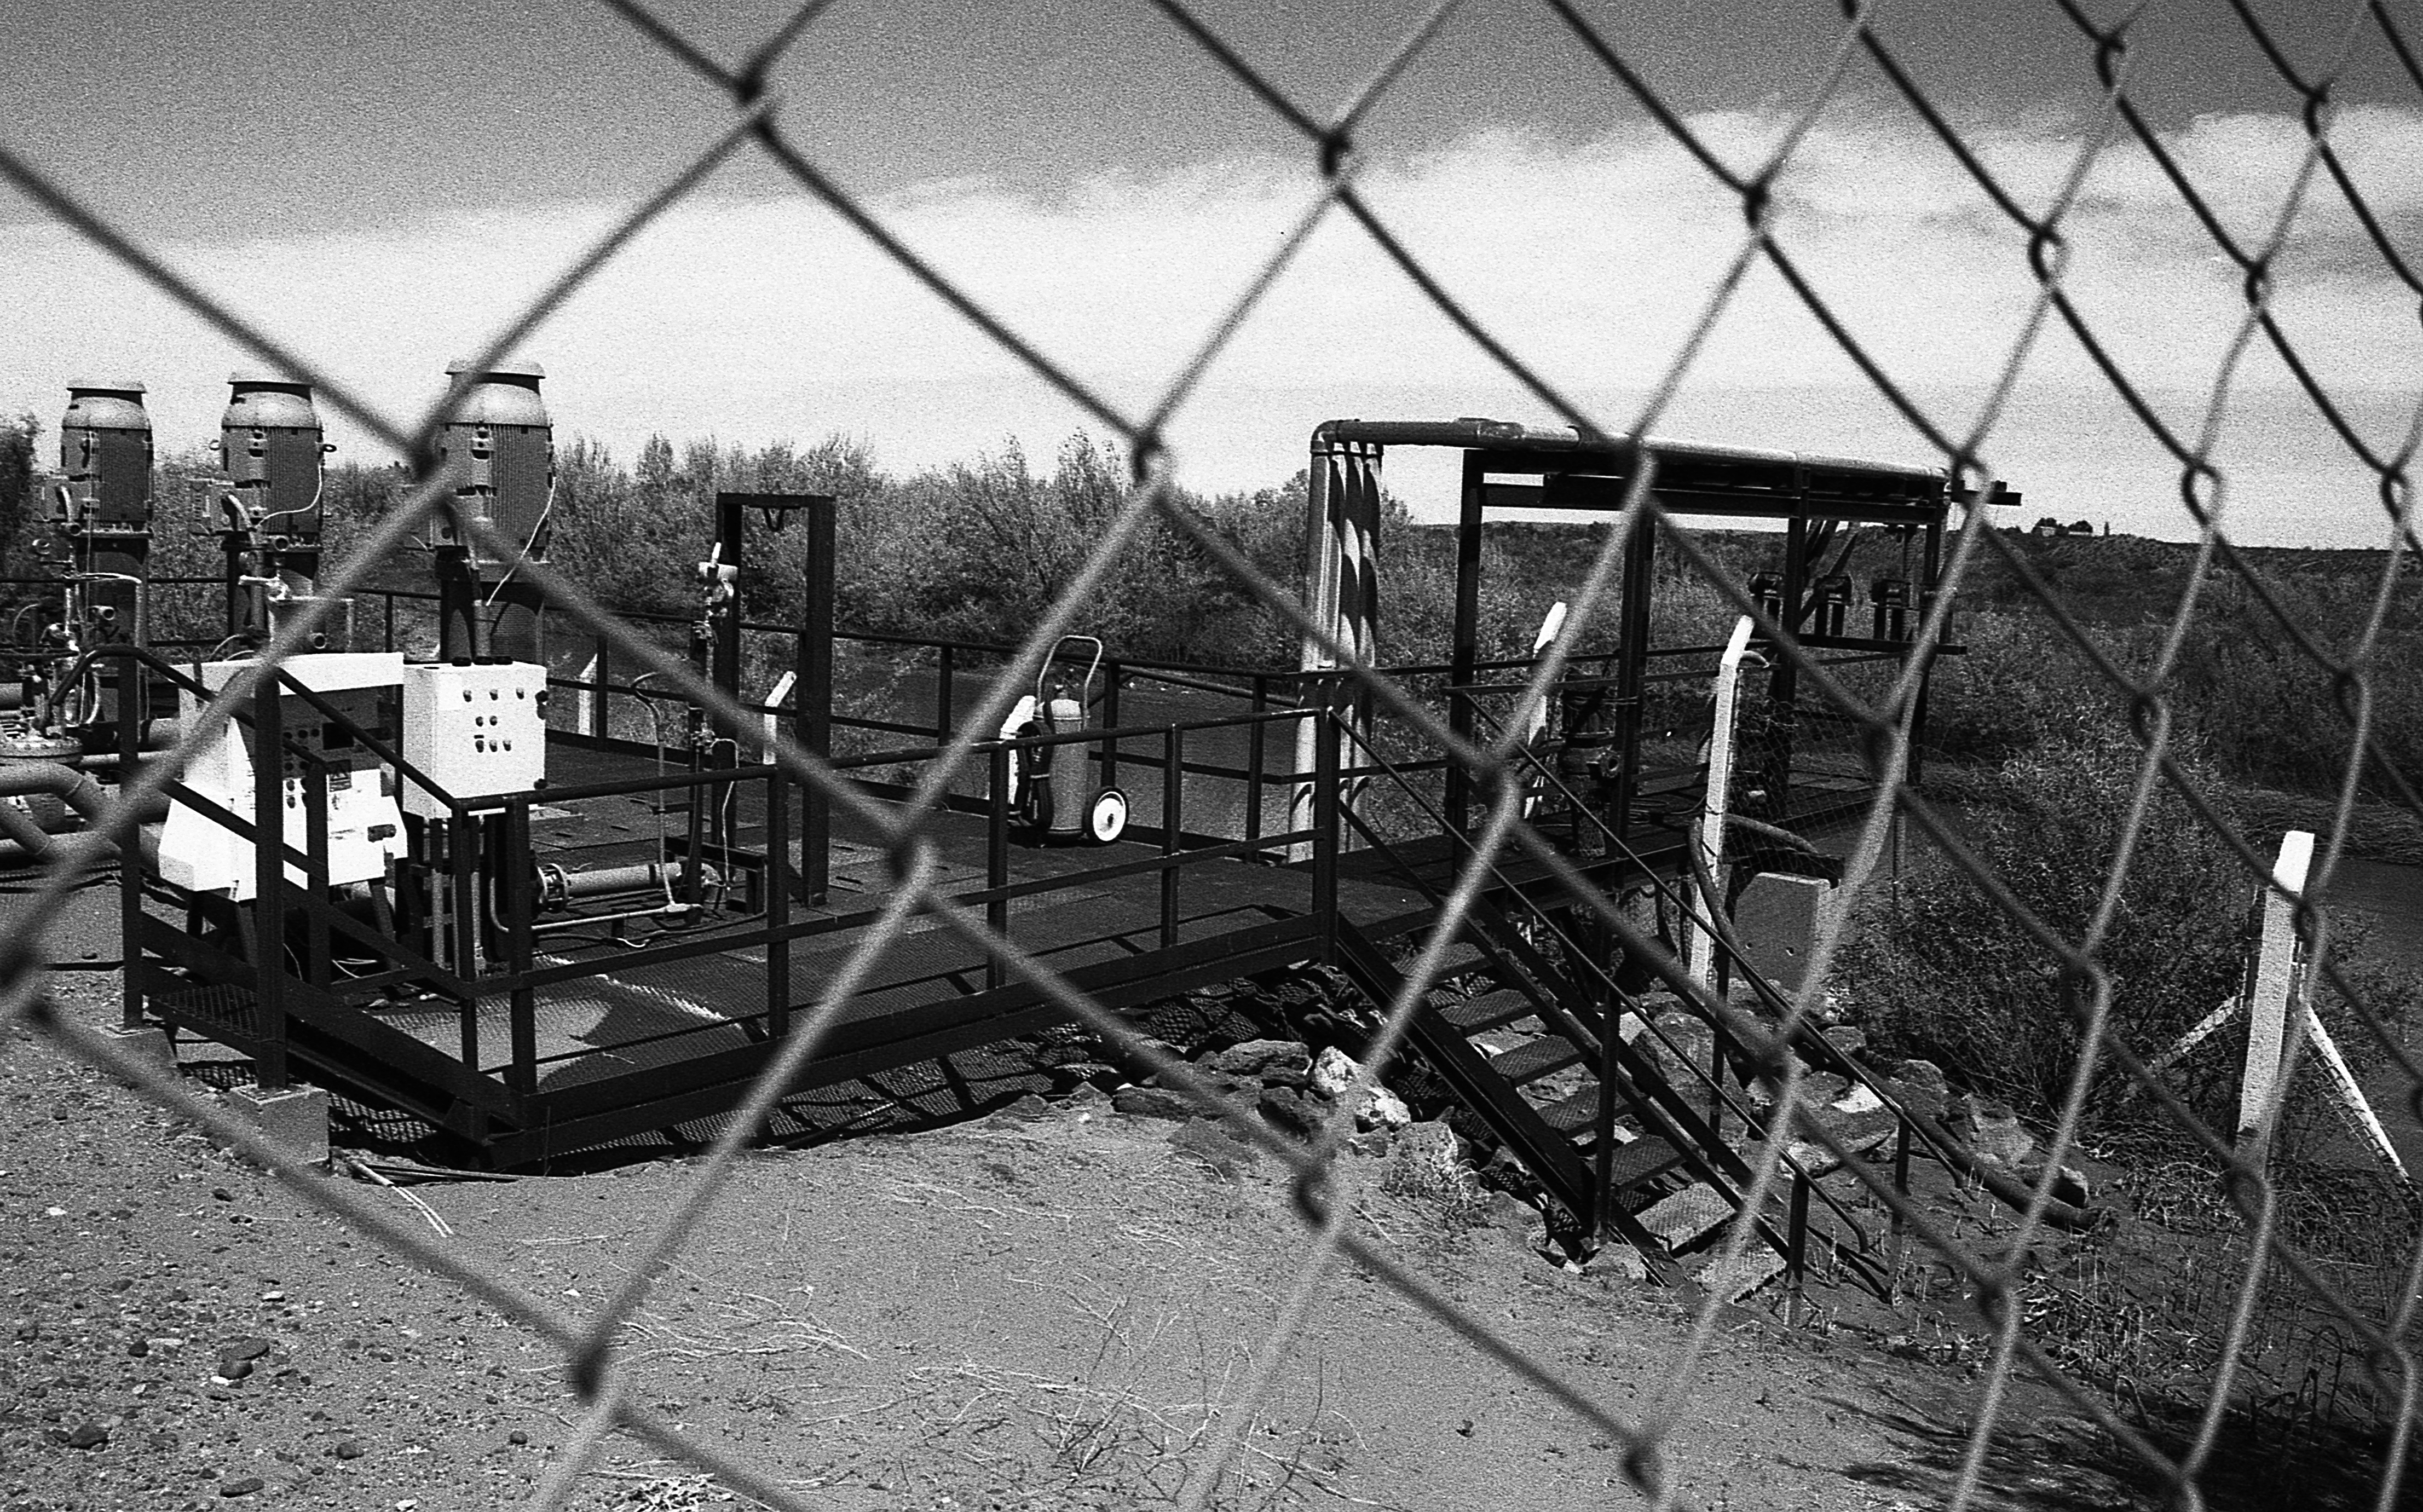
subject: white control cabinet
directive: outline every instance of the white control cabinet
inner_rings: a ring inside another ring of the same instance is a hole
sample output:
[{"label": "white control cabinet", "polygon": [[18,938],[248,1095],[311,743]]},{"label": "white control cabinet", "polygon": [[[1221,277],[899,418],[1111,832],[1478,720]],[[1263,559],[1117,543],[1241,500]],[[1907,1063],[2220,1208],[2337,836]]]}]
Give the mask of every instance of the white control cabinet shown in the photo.
[{"label": "white control cabinet", "polygon": [[[456,798],[484,797],[531,791],[545,779],[546,667],[526,663],[467,665],[415,663],[404,668],[402,756]],[[407,778],[399,781],[404,811],[420,817],[443,817],[446,807]]]},{"label": "white control cabinet", "polygon": [[[282,840],[295,851],[308,851],[309,840],[307,785],[317,785],[325,795],[329,882],[333,885],[382,880],[402,844],[400,813],[381,762],[356,739],[356,731],[391,739],[390,710],[405,668],[399,653],[300,654],[283,664],[289,674],[343,714],[333,721],[292,692],[281,695],[279,714],[285,735]],[[189,804],[172,801],[161,837],[160,870],[165,881],[192,890],[223,892],[241,902],[255,897],[258,879],[253,843]],[[255,744],[251,731],[230,721],[198,751],[182,779],[195,795],[247,821],[255,818]],[[257,663],[244,660],[202,664],[198,679],[214,694]],[[180,715],[185,729],[195,728],[201,701],[190,689],[180,693]],[[298,887],[307,881],[301,866],[289,864],[286,880]]]}]

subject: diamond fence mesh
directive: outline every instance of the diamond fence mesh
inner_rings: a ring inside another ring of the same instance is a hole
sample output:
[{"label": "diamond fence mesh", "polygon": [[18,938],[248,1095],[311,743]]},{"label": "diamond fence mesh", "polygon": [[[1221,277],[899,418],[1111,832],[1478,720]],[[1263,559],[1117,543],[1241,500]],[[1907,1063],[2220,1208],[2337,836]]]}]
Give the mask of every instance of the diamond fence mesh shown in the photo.
[{"label": "diamond fence mesh", "polygon": [[[2003,403],[2031,354],[2057,329],[2089,355],[2104,382],[2173,464],[2201,570],[2151,645],[2117,648],[2049,588],[2031,558],[1972,510],[1924,606],[1921,640],[1940,639],[1963,589],[1990,559],[2039,609],[2060,654],[2079,659],[2107,692],[2120,795],[2092,837],[2088,904],[2066,924],[1956,795],[1922,794],[1903,771],[1916,671],[1898,661],[1820,656],[1767,621],[1769,654],[1797,668],[1799,692],[1788,704],[1754,685],[1743,707],[1735,811],[1756,818],[1788,743],[1797,778],[1874,782],[1842,880],[1852,905],[1831,915],[1784,1030],[1817,1016],[1832,972],[1929,895],[1990,912],[2009,951],[2026,959],[2054,1013],[2027,1027],[2060,1045],[2040,1088],[2052,1110],[2049,1158],[2024,1209],[1989,1233],[1950,1224],[1934,1210],[1835,1149],[1907,1238],[1905,1273],[1927,1272],[1974,1309],[1988,1388],[1967,1427],[1954,1505],[1979,1504],[2009,1432],[2005,1386],[2020,1373],[2050,1382],[2179,1504],[2199,1504],[2199,1478],[2252,1443],[2287,1457],[2355,1456],[2374,1501],[2401,1503],[2418,1410],[2412,1317],[2423,1253],[2404,1184],[2334,1157],[2336,1139],[2305,1082],[2266,1157],[2242,1151],[2220,1096],[2147,1068],[2165,1035],[2131,1015],[2131,982],[2107,957],[2135,890],[2186,839],[2212,847],[2249,893],[2269,884],[2274,836],[2240,829],[2184,748],[2172,708],[2181,647],[2210,595],[2225,592],[2285,646],[2341,751],[2336,795],[2302,895],[2292,899],[2315,999],[2343,1037],[2363,1043],[2398,1117],[2414,1110],[2423,1071],[2399,1035],[2396,1008],[2346,969],[2329,895],[2360,795],[2418,808],[2408,754],[2384,741],[2375,717],[2390,681],[2413,674],[2383,658],[2406,554],[2415,430],[2394,450],[2366,439],[2271,307],[2273,264],[2309,206],[2335,196],[2362,224],[2369,255],[2418,296],[2423,286],[2376,194],[2335,149],[2332,71],[2301,71],[2250,6],[2234,10],[2298,104],[2306,133],[2297,186],[2266,236],[2228,229],[2130,91],[2136,12],[2107,24],[2060,0],[2102,98],[2100,128],[2040,210],[2003,179],[1918,83],[1865,5],[1845,8],[1794,127],[1752,170],[1734,165],[1662,96],[1589,7],[1549,0],[1578,55],[1595,62],[1739,206],[1744,223],[1732,259],[1656,389],[1634,413],[1593,414],[1553,386],[1394,231],[1359,188],[1355,128],[1440,35],[1455,0],[1438,5],[1388,52],[1355,96],[1327,113],[1287,93],[1180,0],[1161,0],[1173,47],[1204,55],[1299,136],[1323,187],[1148,409],[1109,398],[1000,319],[839,183],[787,125],[768,81],[782,60],[815,49],[825,0],[803,4],[737,64],[726,63],[636,0],[604,0],[682,69],[730,96],[728,128],[495,332],[464,380],[540,330],[557,307],[729,156],[759,153],[931,294],[1120,440],[1133,463],[1132,487],[1053,611],[900,805],[878,804],[785,736],[776,758],[886,839],[902,884],[657,1225],[628,1280],[598,1306],[569,1312],[296,1164],[187,1086],[46,1009],[43,937],[79,875],[130,840],[140,800],[156,794],[253,690],[242,678],[120,793],[117,820],[71,843],[1,946],[0,1008],[276,1170],[301,1196],[519,1321],[561,1350],[568,1389],[583,1405],[574,1438],[536,1499],[557,1504],[615,1430],[633,1435],[772,1507],[815,1504],[764,1468],[696,1441],[639,1395],[619,1355],[656,1281],[702,1230],[720,1221],[719,1200],[736,1157],[885,948],[915,913],[1006,961],[1074,1019],[1149,1060],[1131,1025],[931,886],[933,801],[979,765],[982,737],[1031,677],[1087,592],[1155,519],[1192,541],[1296,632],[1323,644],[1396,727],[1416,731],[1477,778],[1488,810],[1447,906],[1451,925],[1471,905],[1488,864],[1519,852],[1554,853],[1521,819],[1510,770],[1525,721],[1454,736],[1422,699],[1330,642],[1290,586],[1272,581],[1174,489],[1183,464],[1163,433],[1319,224],[1351,222],[1474,345],[1549,412],[1590,435],[1647,434],[1683,383],[1697,353],[1754,270],[1778,276],[1877,392],[1968,485],[1999,476],[1993,449]],[[2231,542],[2209,429],[2193,434],[2165,418],[2064,285],[2082,186],[2098,153],[2129,140],[2152,161],[2211,247],[2242,275],[2243,312],[2209,400],[2215,415],[2257,350],[2294,374],[2304,400],[2377,482],[2387,548],[2375,592],[2352,635],[2326,639],[2300,606]],[[1910,107],[2000,216],[2008,258],[2035,282],[2035,314],[2010,350],[1979,354],[1993,398],[1963,426],[1929,412],[1829,305],[1776,224],[1775,186],[1854,66],[1871,69]],[[1623,1473],[1643,1499],[1674,1496],[1662,1451],[1671,1425],[1689,1410],[1693,1362],[1716,1345],[1722,1301],[1712,1295],[1664,1380],[1643,1382],[1654,1410],[1624,1412],[1570,1384],[1355,1232],[1333,1196],[1330,1165],[1346,1129],[1299,1142],[1223,1103],[1185,1064],[1154,1062],[1295,1173],[1298,1207],[1316,1235],[1276,1325],[1213,1417],[1221,1426],[1175,1500],[1206,1506],[1340,1259],[1386,1284],[1467,1343],[1478,1360],[1626,1449]],[[444,502],[431,439],[460,387],[417,417],[385,414],[238,314],[93,209],[72,182],[0,145],[0,171],[16,190],[261,358],[309,378],[324,399],[421,467],[407,497],[323,581],[332,598],[367,582]],[[2120,1095],[2150,1152],[2132,1167],[2139,1220],[2124,1255],[2095,1250],[2054,1273],[2030,1267],[2092,1100]],[[1568,655],[1603,624],[1629,532],[1660,528],[1724,601],[1725,616],[1756,613],[1757,602],[1674,520],[1644,466],[1582,587],[1563,634],[1528,675],[1528,702],[1547,698]],[[629,669],[746,735],[761,728],[660,635],[623,620],[562,575],[534,560],[516,569]],[[2381,55],[2423,94],[2414,42],[2389,5],[2348,8],[2343,51]],[[1438,947],[1411,967],[1360,1073],[1385,1067],[1444,963]],[[1797,1062],[1779,1069],[1770,1130],[1819,1145],[1831,1143]],[[1603,925],[1630,948],[1660,947],[1637,912],[1604,904]],[[286,622],[261,657],[264,670],[306,644],[316,612]],[[1764,1140],[1750,1214],[1765,1209],[1787,1137]],[[1694,738],[1683,708],[1666,753],[1687,764]],[[1902,872],[1916,855],[1934,880],[1921,890]]]}]

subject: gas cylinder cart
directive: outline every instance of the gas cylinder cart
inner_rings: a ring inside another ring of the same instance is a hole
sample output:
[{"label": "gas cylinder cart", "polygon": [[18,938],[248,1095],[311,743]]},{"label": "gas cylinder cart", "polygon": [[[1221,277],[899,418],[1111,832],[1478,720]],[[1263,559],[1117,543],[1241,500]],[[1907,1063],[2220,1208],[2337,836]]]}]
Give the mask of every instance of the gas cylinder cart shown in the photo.
[{"label": "gas cylinder cart", "polygon": [[[1014,821],[1033,842],[1111,843],[1123,834],[1131,810],[1127,795],[1116,786],[1094,786],[1084,743],[1068,741],[1019,748],[1011,764],[1010,809]],[[1000,730],[1001,739],[1018,740],[1072,734],[1091,729],[1089,713],[1101,701],[1104,690],[1098,685],[1105,648],[1098,637],[1062,636],[1038,669],[1033,691],[1021,697]],[[1062,648],[1074,641],[1091,645],[1093,655],[1082,679],[1073,679],[1057,665]]]}]

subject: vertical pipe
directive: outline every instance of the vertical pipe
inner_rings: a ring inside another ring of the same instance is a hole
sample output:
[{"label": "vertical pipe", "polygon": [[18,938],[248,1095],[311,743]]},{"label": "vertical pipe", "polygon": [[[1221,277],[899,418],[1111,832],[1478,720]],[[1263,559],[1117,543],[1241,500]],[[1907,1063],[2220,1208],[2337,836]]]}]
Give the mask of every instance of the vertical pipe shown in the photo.
[{"label": "vertical pipe", "polygon": [[[831,755],[836,505],[831,496],[814,496],[805,505],[807,536],[804,557],[804,610],[797,650],[796,733],[803,748],[822,759]],[[831,797],[819,786],[802,784],[801,892],[809,904],[822,904],[830,890]]]},{"label": "vertical pipe", "polygon": [[[458,809],[451,809],[443,829],[451,901],[451,948],[455,974],[467,984],[474,983],[480,969],[476,952],[477,890],[471,863],[476,823]],[[460,1056],[467,1070],[476,1075],[482,1071],[478,997],[475,990],[460,1003]]]},{"label": "vertical pipe", "polygon": [[[138,837],[119,847],[121,948],[121,1025],[129,1031],[141,1028],[144,1017],[143,973],[139,957],[144,916],[143,902],[146,885],[142,845]],[[118,711],[118,748],[120,753],[120,782],[131,781],[137,776],[142,730],[141,709],[136,700],[120,700]]]},{"label": "vertical pipe", "polygon": [[275,672],[261,676],[254,693],[254,821],[257,1002],[261,1038],[256,1076],[261,1088],[274,1093],[288,1088],[285,943],[284,784],[282,712]]},{"label": "vertical pipe", "polygon": [[506,800],[497,883],[505,903],[507,965],[511,977],[512,1087],[525,1095],[535,1092],[538,1075],[535,1021],[535,994],[528,980],[532,968],[532,868],[531,864],[530,795],[515,794]]},{"label": "vertical pipe", "polygon": [[[1469,741],[1476,723],[1471,696],[1462,690],[1473,682],[1478,654],[1479,613],[1481,587],[1483,469],[1478,452],[1464,452],[1457,542],[1456,575],[1449,664],[1449,720],[1451,733]],[[1445,815],[1450,830],[1458,836],[1470,836],[1471,778],[1460,762],[1449,762],[1446,773]]]},{"label": "vertical pipe", "polygon": [[790,941],[783,936],[788,924],[792,895],[789,858],[790,830],[790,783],[784,769],[777,765],[766,778],[767,863],[765,924],[768,1032],[770,1038],[779,1041],[787,1035],[790,1002]]},{"label": "vertical pipe", "polygon": [[1180,725],[1172,723],[1165,732],[1163,768],[1163,856],[1171,859],[1161,872],[1161,943],[1165,949],[1177,943],[1179,914],[1179,867],[1173,859],[1180,854],[1182,825],[1183,734]]},{"label": "vertical pipe", "polygon": [[1324,964],[1335,965],[1337,958],[1337,872],[1339,843],[1338,828],[1339,742],[1334,731],[1340,718],[1334,707],[1322,707],[1306,717],[1320,729],[1315,756],[1312,877],[1313,902]]},{"label": "vertical pipe", "polygon": [[[1008,879],[1009,764],[1012,756],[1007,748],[997,744],[990,751],[988,774],[987,889],[996,892],[1006,887]],[[996,897],[987,903],[987,924],[993,933],[1006,937],[1008,919],[1008,900]],[[1006,965],[999,952],[988,952],[987,988],[997,988],[1006,983]]]},{"label": "vertical pipe", "polygon": [[[1309,460],[1303,598],[1309,617],[1333,642],[1370,657],[1371,651],[1367,584],[1376,528],[1378,446],[1335,441],[1323,428],[1313,433]],[[1308,742],[1322,738],[1343,738],[1334,727],[1317,720],[1300,724],[1288,827],[1292,832],[1307,828],[1321,799],[1305,779],[1320,764]],[[1325,647],[1308,636],[1300,643],[1299,669],[1307,674],[1336,669],[1340,661]],[[1288,859],[1301,862],[1309,857],[1305,847],[1291,844]],[[1335,703],[1337,684],[1321,685]]]}]

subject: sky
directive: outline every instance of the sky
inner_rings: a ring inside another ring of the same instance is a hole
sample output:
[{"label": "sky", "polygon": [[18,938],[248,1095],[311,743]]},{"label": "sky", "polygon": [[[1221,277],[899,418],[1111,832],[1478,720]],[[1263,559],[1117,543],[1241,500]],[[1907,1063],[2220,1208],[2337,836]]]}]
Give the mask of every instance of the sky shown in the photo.
[{"label": "sky", "polygon": [[[730,121],[726,101],[594,0],[323,0],[308,8],[256,0],[91,0],[12,15],[0,143],[382,407],[427,404],[445,370]],[[837,0],[774,72],[782,125],[804,154],[907,243],[1128,416],[1146,413],[1320,192],[1311,148],[1146,0]],[[1380,218],[1506,343],[1606,430],[1627,431],[1676,361],[1744,238],[1740,205],[1627,95],[1540,0],[1470,0],[1357,129],[1362,189]],[[608,266],[520,350],[544,365],[555,422],[629,459],[652,432],[748,445],[849,434],[902,471],[1019,443],[1039,457],[1089,420],[769,165],[745,150]],[[2141,147],[2104,127],[2090,43],[2051,1],[1886,0],[1877,27],[1949,120],[2025,206],[2049,204],[2082,163],[2067,284],[2111,356],[2182,434],[2212,434],[2232,534],[2257,544],[2381,545],[2387,528],[2368,475],[2265,344],[2231,360],[2245,316],[2241,281]],[[1775,234],[1850,330],[1947,431],[1973,427],[2035,310],[2025,245],[1871,63],[1855,58],[1775,183]],[[1207,492],[1270,485],[1300,467],[1311,428],[1327,417],[1555,417],[1446,321],[1349,219],[1330,213],[1169,426],[1180,480]],[[0,408],[55,422],[72,377],[140,378],[165,449],[209,440],[240,350],[0,186]],[[1768,267],[1755,266],[1724,307],[1655,428],[1700,440],[1923,463],[1939,460]],[[1826,80],[1842,34],[1834,0],[1580,0],[1606,39],[1731,165],[1763,163]],[[2234,235],[2267,239],[2306,161],[2298,103],[2223,0],[2173,0],[2139,20],[2130,91]],[[2039,331],[1983,446],[1988,461],[2039,512],[2172,538],[2191,533],[2171,463],[2065,330]],[[2315,179],[2274,265],[2273,310],[2311,373],[2369,446],[2395,450],[2423,393],[2416,307],[2335,188]],[[2332,139],[2399,255],[2423,259],[2423,99],[2357,6],[2254,0],[2295,68],[2337,71]],[[1426,9],[1411,0],[1200,0],[1203,21],[1316,116],[1350,98]],[[658,13],[717,58],[743,57],[787,7],[665,0]],[[1451,458],[1398,451],[1387,477],[1421,514],[1452,507]],[[386,460],[358,428],[331,417],[341,457]]]}]

